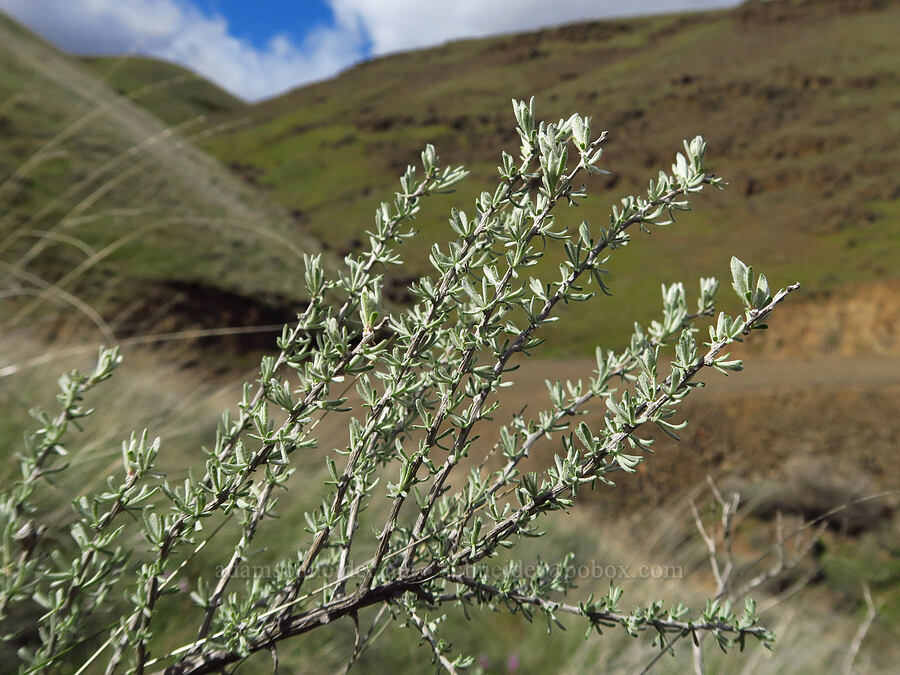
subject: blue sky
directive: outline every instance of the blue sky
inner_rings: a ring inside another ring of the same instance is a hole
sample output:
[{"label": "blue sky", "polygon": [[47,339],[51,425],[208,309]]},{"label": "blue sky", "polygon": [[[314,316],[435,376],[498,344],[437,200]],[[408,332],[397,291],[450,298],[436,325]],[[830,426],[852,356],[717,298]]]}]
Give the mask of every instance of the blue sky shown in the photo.
[{"label": "blue sky", "polygon": [[531,30],[571,22],[620,16],[724,7],[738,4],[734,0],[485,0],[0,0],[0,8],[65,50],[81,54],[110,54],[137,53],[159,57],[187,66],[247,100],[260,100],[316,80],[327,78],[362,60],[387,53],[431,46],[458,39]]},{"label": "blue sky", "polygon": [[314,28],[328,26],[334,24],[334,15],[329,5],[323,0],[196,0],[195,5],[207,15],[221,15],[228,19],[231,34],[241,39],[247,40],[259,49],[264,47],[273,34],[283,33],[297,43],[301,43],[305,35]]}]

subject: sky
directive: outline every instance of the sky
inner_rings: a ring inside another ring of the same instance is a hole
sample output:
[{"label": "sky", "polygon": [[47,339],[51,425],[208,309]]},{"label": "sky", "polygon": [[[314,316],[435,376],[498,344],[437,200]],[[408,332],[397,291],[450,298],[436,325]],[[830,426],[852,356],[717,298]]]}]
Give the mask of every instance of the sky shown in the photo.
[{"label": "sky", "polygon": [[458,39],[530,30],[577,21],[631,15],[705,9],[736,5],[734,0],[475,0],[0,0],[1,9],[64,50],[79,54],[145,54],[182,64],[248,101],[260,100],[317,80],[328,78],[356,63],[383,54],[431,46]]}]

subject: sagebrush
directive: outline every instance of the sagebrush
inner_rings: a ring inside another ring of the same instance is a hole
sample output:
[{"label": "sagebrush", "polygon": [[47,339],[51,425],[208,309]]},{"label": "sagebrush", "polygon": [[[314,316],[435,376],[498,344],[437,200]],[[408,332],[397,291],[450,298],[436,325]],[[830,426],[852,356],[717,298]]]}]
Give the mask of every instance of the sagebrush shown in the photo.
[{"label": "sagebrush", "polygon": [[[73,518],[60,530],[35,503],[35,492],[65,466],[66,433],[90,413],[82,401],[91,388],[110,377],[121,359],[116,348],[103,348],[95,371],[61,378],[57,413],[35,412],[39,426],[21,452],[22,480],[3,491],[0,517],[3,568],[0,613],[11,637],[17,608],[40,606],[39,640],[19,651],[22,672],[52,671],[67,665],[102,672],[216,673],[252,654],[346,617],[358,630],[348,668],[366,646],[368,635],[358,627],[364,609],[378,605],[401,625],[413,626],[431,648],[434,662],[452,673],[474,661],[453,653],[438,631],[444,607],[477,605],[556,621],[559,614],[578,614],[589,629],[619,626],[633,635],[649,632],[663,651],[672,648],[672,637],[713,635],[721,649],[744,645],[747,636],[769,644],[775,636],[759,622],[752,599],[736,610],[722,592],[699,612],[657,601],[629,612],[621,608],[621,589],[567,603],[569,558],[559,552],[527,574],[511,563],[499,574],[485,561],[499,559],[523,537],[540,535],[541,516],[571,508],[581,491],[609,486],[617,473],[633,474],[653,442],[646,429],[652,424],[672,436],[687,422],[675,422],[677,406],[697,385],[701,370],[738,371],[742,365],[723,351],[757,329],[798,284],[772,292],[765,277],[733,257],[731,282],[744,308],[737,316],[715,311],[718,281],[704,277],[692,306],[681,282],[662,287],[662,318],[636,329],[622,351],[596,349],[596,369],[585,381],[548,383],[547,409],[528,417],[520,412],[501,428],[492,445],[475,440],[495,412],[520,358],[530,356],[543,342],[540,332],[561,303],[586,303],[607,292],[605,263],[615,250],[631,243],[633,230],[649,231],[673,223],[675,212],[688,210],[690,195],[725,183],[705,170],[703,138],[686,141],[669,170],[650,180],[646,194],[622,198],[605,225],[559,223],[559,205],[577,206],[587,195],[580,179],[598,173],[605,133],[592,137],[590,118],[577,115],[552,123],[536,122],[533,101],[513,103],[521,146],[517,157],[503,151],[497,187],[481,193],[470,213],[453,209],[449,222],[456,239],[430,249],[435,273],[412,284],[413,306],[401,309],[381,302],[385,269],[402,264],[401,252],[424,198],[449,191],[467,175],[463,168],[442,168],[431,145],[422,152],[422,171],[409,167],[392,202],[380,204],[365,252],[346,256],[343,270],[329,275],[321,256],[306,256],[304,286],[311,300],[293,325],[283,327],[275,355],[263,357],[256,382],[246,384],[236,412],[225,411],[202,466],[189,476],[165,477],[156,466],[162,446],[145,431],[133,434],[122,444],[122,474],[109,477],[105,491],[75,500]],[[293,453],[321,453],[330,475],[317,508],[306,513],[307,543],[299,550],[281,550],[269,574],[247,577],[238,568],[254,561],[254,540],[272,516],[281,491],[312,488],[291,478]],[[183,592],[186,584],[195,603],[196,640],[174,648],[154,620],[169,594]],[[558,448],[544,471],[523,473],[517,467],[540,439],[553,435]],[[317,438],[314,428],[326,414],[347,418],[346,439]],[[562,247],[563,255],[556,281],[530,277],[527,270]],[[204,547],[220,531],[235,538],[229,559],[213,559]],[[601,400],[607,411],[603,428],[593,428],[576,417]],[[105,629],[88,633],[86,618],[104,617]],[[698,341],[699,322],[710,318],[706,342]],[[90,657],[74,664],[70,654],[88,649]],[[660,356],[671,345],[671,362]]]}]

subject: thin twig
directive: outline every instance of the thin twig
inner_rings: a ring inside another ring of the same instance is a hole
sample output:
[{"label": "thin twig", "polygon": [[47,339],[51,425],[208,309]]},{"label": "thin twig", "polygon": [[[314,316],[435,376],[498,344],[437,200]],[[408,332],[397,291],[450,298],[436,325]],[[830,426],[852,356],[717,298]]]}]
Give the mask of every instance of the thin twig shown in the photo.
[{"label": "thin twig", "polygon": [[867,583],[862,586],[863,595],[867,606],[866,616],[859,627],[852,641],[844,661],[843,670],[844,675],[851,675],[853,672],[853,665],[860,650],[862,644],[873,622],[877,615],[877,611],[873,601],[869,585]]},{"label": "thin twig", "polygon": [[452,675],[457,675],[457,670],[453,663],[446,658],[441,649],[439,640],[428,626],[427,622],[423,620],[417,615],[415,611],[409,611],[408,615],[412,622],[421,632],[424,639],[431,647],[434,653],[435,659],[446,671]]}]

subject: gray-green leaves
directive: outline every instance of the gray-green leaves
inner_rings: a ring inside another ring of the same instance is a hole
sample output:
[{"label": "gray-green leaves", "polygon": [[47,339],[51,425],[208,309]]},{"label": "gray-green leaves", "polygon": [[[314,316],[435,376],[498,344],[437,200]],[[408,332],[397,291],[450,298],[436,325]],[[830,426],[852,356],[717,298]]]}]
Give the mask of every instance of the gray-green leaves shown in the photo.
[{"label": "gray-green leaves", "polygon": [[754,286],[754,276],[752,266],[748,266],[736,257],[731,257],[732,287],[748,308],[757,310],[762,308],[771,301],[772,297],[766,277],[760,274]]}]

